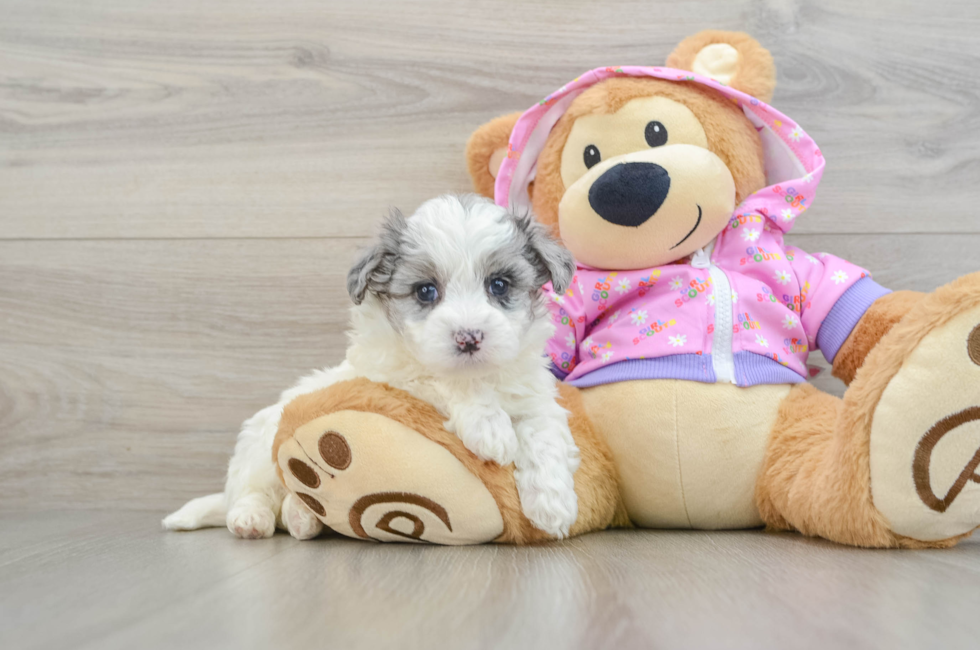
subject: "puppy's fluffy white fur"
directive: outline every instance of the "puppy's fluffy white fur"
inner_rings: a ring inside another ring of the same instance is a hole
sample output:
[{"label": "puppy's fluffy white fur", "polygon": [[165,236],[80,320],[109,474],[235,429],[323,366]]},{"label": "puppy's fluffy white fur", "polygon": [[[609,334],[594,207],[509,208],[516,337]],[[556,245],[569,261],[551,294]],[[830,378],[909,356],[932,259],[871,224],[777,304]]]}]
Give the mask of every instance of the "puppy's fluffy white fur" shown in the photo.
[{"label": "puppy's fluffy white fur", "polygon": [[[166,529],[185,530],[225,524],[235,534],[246,539],[271,537],[277,525],[299,539],[314,537],[323,529],[319,519],[280,485],[271,456],[271,448],[283,407],[297,396],[357,377],[390,384],[434,405],[448,418],[446,424],[477,457],[504,465],[515,462],[515,477],[524,512],[534,526],[558,537],[566,536],[578,513],[572,477],[579,464],[579,452],[570,434],[566,411],[556,403],[557,389],[543,350],[553,331],[539,288],[550,280],[559,292],[570,282],[574,268],[571,256],[528,216],[513,215],[484,198],[466,195],[438,197],[425,203],[408,219],[395,212],[386,220],[377,243],[351,269],[347,286],[355,304],[351,313],[350,343],[345,361],[337,367],[316,371],[282,394],[278,403],[260,411],[244,423],[231,459],[224,493],[192,500],[162,521]],[[498,296],[502,279],[507,291]]]}]

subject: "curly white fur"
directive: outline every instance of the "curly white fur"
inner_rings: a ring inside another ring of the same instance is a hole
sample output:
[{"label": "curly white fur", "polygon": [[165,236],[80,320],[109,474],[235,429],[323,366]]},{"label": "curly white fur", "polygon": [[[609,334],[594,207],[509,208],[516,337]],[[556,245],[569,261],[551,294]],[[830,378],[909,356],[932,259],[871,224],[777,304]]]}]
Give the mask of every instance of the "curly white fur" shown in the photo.
[{"label": "curly white fur", "polygon": [[[230,462],[224,494],[197,498],[163,520],[164,528],[182,530],[225,524],[234,534],[247,539],[270,537],[278,526],[301,540],[316,536],[323,526],[303,504],[285,492],[276,474],[270,451],[283,407],[297,396],[357,377],[388,383],[432,404],[448,418],[446,424],[477,457],[504,465],[514,462],[517,485],[525,515],[535,526],[559,538],[567,535],[578,514],[573,479],[580,458],[568,426],[567,412],[556,403],[557,387],[542,351],[553,331],[540,295],[540,285],[551,279],[558,288],[571,280],[572,258],[529,217],[516,217],[486,200],[471,196],[443,196],[427,202],[408,220],[395,213],[387,222],[378,243],[352,268],[348,285],[356,304],[351,313],[350,345],[343,364],[313,373],[282,394],[278,403],[264,409],[245,422]],[[480,331],[479,349],[462,351],[456,336],[460,332]],[[431,282],[440,298],[432,303],[421,302],[416,293],[417,286]],[[491,293],[488,282],[505,276],[511,295],[502,298]]]}]

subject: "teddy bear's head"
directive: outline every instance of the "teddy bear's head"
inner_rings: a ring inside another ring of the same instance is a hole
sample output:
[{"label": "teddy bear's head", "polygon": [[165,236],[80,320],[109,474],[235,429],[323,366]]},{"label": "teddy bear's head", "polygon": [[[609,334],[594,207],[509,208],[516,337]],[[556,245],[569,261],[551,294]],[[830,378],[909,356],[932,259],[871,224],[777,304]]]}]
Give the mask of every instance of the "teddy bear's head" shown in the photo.
[{"label": "teddy bear's head", "polygon": [[[624,270],[659,266],[683,259],[709,243],[725,228],[740,200],[767,185],[760,132],[731,97],[681,74],[666,78],[615,75],[622,69],[606,69],[611,75],[575,94],[563,95],[540,119],[547,124],[538,137],[545,137],[533,167],[527,163],[524,172],[533,180],[527,188],[537,218],[556,230],[579,262],[596,268]],[[775,87],[775,68],[770,54],[751,38],[741,33],[706,31],[684,40],[667,60],[668,67],[697,73],[766,102]],[[520,115],[516,113],[495,119],[474,132],[467,147],[469,169],[477,191],[492,198],[503,159],[516,156],[507,144]]]}]

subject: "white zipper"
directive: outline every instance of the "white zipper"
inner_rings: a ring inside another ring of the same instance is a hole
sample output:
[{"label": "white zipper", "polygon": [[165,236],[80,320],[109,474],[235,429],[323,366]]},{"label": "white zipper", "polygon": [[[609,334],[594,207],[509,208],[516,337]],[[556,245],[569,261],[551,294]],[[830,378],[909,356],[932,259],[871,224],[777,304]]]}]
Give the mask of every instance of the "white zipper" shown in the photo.
[{"label": "white zipper", "polygon": [[731,284],[725,272],[711,261],[715,241],[713,241],[706,247],[698,250],[694,255],[691,262],[692,266],[699,269],[708,269],[712,283],[715,300],[715,320],[712,338],[712,362],[717,383],[736,383],[733,353],[733,297]]}]

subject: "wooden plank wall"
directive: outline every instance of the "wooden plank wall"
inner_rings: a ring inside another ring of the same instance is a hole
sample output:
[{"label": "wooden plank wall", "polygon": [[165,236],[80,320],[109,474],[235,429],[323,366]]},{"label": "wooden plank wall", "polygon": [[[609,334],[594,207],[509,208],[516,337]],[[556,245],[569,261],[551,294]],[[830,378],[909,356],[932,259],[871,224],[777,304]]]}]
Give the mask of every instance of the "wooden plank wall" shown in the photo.
[{"label": "wooden plank wall", "polygon": [[[980,267],[980,39],[980,6],[973,0],[933,3],[887,0],[514,2],[267,0],[92,0],[0,0],[0,508],[172,508],[195,495],[218,490],[239,423],[310,367],[336,363],[342,355],[346,300],[342,281],[352,255],[389,204],[411,210],[430,195],[469,188],[462,157],[465,140],[475,127],[497,114],[522,109],[583,71],[600,65],[659,64],[682,37],[708,27],[747,30],[773,51],[780,71],[775,106],[799,121],[820,144],[829,162],[818,200],[797,227],[793,241],[808,250],[828,250],[870,267],[887,286],[927,290]],[[841,386],[825,375],[817,383],[839,393]]]}]

